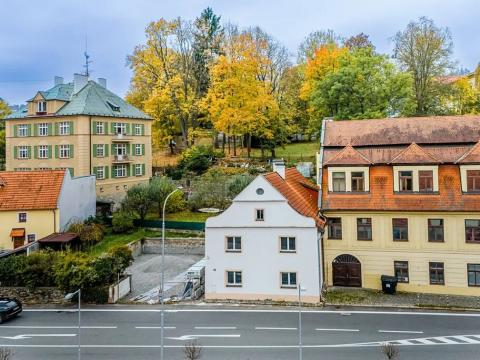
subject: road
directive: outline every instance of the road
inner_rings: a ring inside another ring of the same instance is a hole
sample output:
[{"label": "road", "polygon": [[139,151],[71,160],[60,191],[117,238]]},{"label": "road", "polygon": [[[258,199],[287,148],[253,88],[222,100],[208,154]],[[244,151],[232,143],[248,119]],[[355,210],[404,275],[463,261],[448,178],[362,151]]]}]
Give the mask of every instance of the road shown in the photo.
[{"label": "road", "polygon": [[[480,347],[480,314],[456,313],[339,310],[304,310],[302,316],[303,359],[383,359],[379,346],[386,341],[391,341],[398,345],[402,359],[479,359]],[[195,306],[191,307],[169,307],[166,312],[165,349],[166,359],[184,359],[183,348],[186,342],[195,339],[202,345],[202,360],[241,360],[268,359],[283,360],[298,359],[298,312],[293,308],[271,308],[209,307]],[[82,310],[81,349],[82,359],[159,359],[160,329],[160,312],[158,307],[121,306],[117,307],[96,307]],[[15,352],[15,359],[77,359],[77,312],[73,309],[27,309],[17,318],[0,325],[0,347],[11,347]]]}]

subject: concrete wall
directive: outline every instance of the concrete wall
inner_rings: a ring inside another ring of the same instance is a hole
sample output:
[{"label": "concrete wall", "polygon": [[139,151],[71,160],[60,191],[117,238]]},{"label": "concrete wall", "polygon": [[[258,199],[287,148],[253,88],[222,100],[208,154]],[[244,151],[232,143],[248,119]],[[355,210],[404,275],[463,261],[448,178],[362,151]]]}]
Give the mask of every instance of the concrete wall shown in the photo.
[{"label": "concrete wall", "polygon": [[124,297],[131,292],[132,277],[131,275],[127,275],[122,279],[118,282],[109,286],[109,294],[108,303],[115,303],[120,299]]}]

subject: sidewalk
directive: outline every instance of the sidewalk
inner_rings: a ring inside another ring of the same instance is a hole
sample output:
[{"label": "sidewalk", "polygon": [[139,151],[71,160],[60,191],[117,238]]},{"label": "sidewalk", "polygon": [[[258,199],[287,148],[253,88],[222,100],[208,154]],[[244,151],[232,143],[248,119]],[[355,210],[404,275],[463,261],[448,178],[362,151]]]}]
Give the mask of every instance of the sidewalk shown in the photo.
[{"label": "sidewalk", "polygon": [[376,290],[353,288],[329,288],[325,297],[325,305],[340,306],[348,305],[353,306],[394,307],[413,308],[427,308],[458,309],[480,309],[480,297],[470,296],[445,295],[418,293],[406,293],[398,292],[394,295],[385,294],[380,290]]}]

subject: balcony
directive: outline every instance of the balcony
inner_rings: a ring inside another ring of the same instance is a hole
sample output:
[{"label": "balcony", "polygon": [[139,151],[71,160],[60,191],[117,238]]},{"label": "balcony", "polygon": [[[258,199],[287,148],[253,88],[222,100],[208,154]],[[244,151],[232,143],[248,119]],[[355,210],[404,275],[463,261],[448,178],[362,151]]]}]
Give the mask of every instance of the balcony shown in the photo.
[{"label": "balcony", "polygon": [[133,140],[126,134],[120,133],[117,134],[116,133],[112,139],[112,142],[120,143],[123,142],[129,142]]},{"label": "balcony", "polygon": [[128,163],[132,162],[132,158],[131,160],[128,155],[124,154],[120,155],[114,155],[113,161],[111,162],[116,163]]}]

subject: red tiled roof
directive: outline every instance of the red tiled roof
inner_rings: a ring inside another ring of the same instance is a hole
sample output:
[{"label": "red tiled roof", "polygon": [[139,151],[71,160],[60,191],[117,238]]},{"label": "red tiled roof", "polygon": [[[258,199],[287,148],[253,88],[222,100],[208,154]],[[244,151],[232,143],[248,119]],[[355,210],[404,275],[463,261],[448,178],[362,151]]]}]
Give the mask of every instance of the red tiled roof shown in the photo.
[{"label": "red tiled roof", "polygon": [[65,170],[51,170],[49,171],[37,171],[15,172],[14,171],[0,172],[0,211],[13,210],[53,209],[57,208],[58,199],[62,186],[65,173]]},{"label": "red tiled roof", "polygon": [[323,228],[325,224],[324,220],[318,215],[318,188],[312,184],[295,168],[287,168],[285,172],[285,180],[277,172],[271,172],[264,175],[267,181],[279,191],[287,200],[290,205],[298,212],[303,215],[310,217],[314,219],[318,227]]},{"label": "red tiled roof", "polygon": [[441,162],[433,156],[415,143],[413,143],[406,148],[396,156],[389,162],[392,164],[437,164]]},{"label": "red tiled roof", "polygon": [[373,163],[366,157],[353,148],[351,145],[347,145],[333,157],[331,159],[324,163],[324,165],[369,165]]},{"label": "red tiled roof", "polygon": [[327,147],[344,147],[350,144],[355,147],[360,146],[369,146],[410,144],[414,142],[418,144],[445,144],[476,143],[480,138],[480,115],[464,115],[460,116],[446,116],[378,119],[364,120],[353,120],[327,121],[325,127],[325,137],[323,145]]},{"label": "red tiled roof", "polygon": [[456,161],[456,163],[465,164],[476,164],[480,163],[480,141],[475,144],[475,145]]}]

